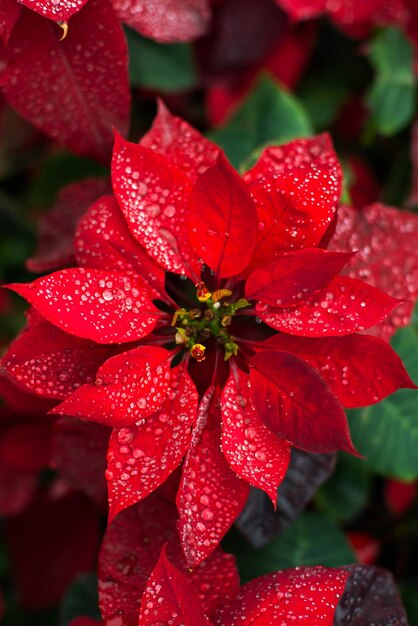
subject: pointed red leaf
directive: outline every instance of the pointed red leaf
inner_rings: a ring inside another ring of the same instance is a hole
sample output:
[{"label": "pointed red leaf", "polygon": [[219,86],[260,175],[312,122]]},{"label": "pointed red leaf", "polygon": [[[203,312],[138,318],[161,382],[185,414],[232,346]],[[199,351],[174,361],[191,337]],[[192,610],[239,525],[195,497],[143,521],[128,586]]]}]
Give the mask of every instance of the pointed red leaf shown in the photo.
[{"label": "pointed red leaf", "polygon": [[102,506],[107,500],[106,479],[105,481],[106,458],[110,431],[101,425],[90,422],[85,422],[68,417],[62,417],[55,424],[52,439],[52,465],[66,482],[77,490],[85,493],[93,500]]},{"label": "pointed red leaf", "polygon": [[251,358],[250,363],[253,366],[250,371],[251,393],[252,400],[261,418],[268,427],[281,438],[286,439],[301,449],[314,452],[330,452],[341,450],[357,454],[351,440],[346,417],[342,407],[337,399],[330,391],[316,371],[303,361],[286,352],[264,351]]},{"label": "pointed red leaf", "polygon": [[78,263],[82,266],[93,268],[119,271],[133,276],[143,284],[143,288],[149,292],[150,297],[159,298],[164,297],[165,292],[164,285],[164,272],[150,257],[143,248],[134,238],[128,228],[118,204],[113,196],[103,196],[92,205],[78,224],[74,244]]},{"label": "pointed red leaf", "polygon": [[162,547],[167,543],[167,552],[170,559],[181,571],[187,575],[204,606],[205,612],[209,615],[225,601],[234,597],[239,587],[239,580],[234,557],[218,548],[192,572],[187,568],[181,548],[176,527],[177,513],[174,504],[163,498],[161,490],[148,497],[138,505],[131,507],[120,514],[108,529],[103,540],[99,560],[99,600],[101,612],[104,618],[110,622],[117,618],[123,626],[137,626],[140,600],[148,579],[156,563]]},{"label": "pointed red leaf", "polygon": [[277,255],[275,261],[254,271],[247,280],[245,288],[245,295],[247,299],[256,299],[273,306],[290,307],[306,299],[314,292],[326,286],[342,269],[352,257],[354,253],[334,253],[327,250],[313,248],[300,250]]},{"label": "pointed red leaf", "polygon": [[242,509],[249,494],[249,485],[236,476],[229,466],[221,451],[220,408],[217,399],[213,399],[213,389],[210,389],[203,398],[199,407],[196,425],[192,434],[192,440],[183,467],[182,477],[177,497],[177,504],[179,512],[179,533],[186,560],[190,567],[195,567],[209,555],[219,543]]},{"label": "pointed red leaf", "polygon": [[257,267],[272,262],[283,250],[317,246],[332,221],[335,214],[340,193],[340,178],[337,178],[333,167],[313,165],[295,168],[289,173],[274,176],[250,187],[252,197],[257,206],[258,218],[257,244],[251,267]]},{"label": "pointed red leaf", "polygon": [[148,416],[145,422],[114,430],[109,444],[107,477],[109,492],[109,523],[122,510],[146,497],[162,484],[179,465],[189,445],[191,428],[195,421],[198,402],[198,395],[194,385],[184,366],[178,366],[170,371],[171,379],[169,393],[157,412]]},{"label": "pointed red leaf", "polygon": [[341,569],[318,567],[290,569],[260,577],[248,583],[242,587],[234,600],[222,608],[217,614],[215,621],[215,626],[236,626],[251,625],[262,626],[285,625],[293,623],[309,626],[333,626],[335,610],[344,591],[345,583],[351,572]]},{"label": "pointed red leaf", "polygon": [[380,322],[388,316],[400,302],[381,291],[361,281],[342,276],[338,276],[325,287],[298,306],[291,308],[275,308],[262,304],[256,305],[257,313],[264,322],[276,329],[290,334],[311,337],[340,336],[364,330]]},{"label": "pointed red leaf", "polygon": [[156,324],[159,313],[144,290],[142,281],[122,273],[92,269],[75,268],[59,271],[26,284],[13,284],[7,286],[28,300],[50,322],[68,333],[100,343],[121,343],[139,339],[150,333]]},{"label": "pointed red leaf", "polygon": [[23,5],[41,15],[55,21],[65,21],[82,8],[87,0],[19,0]]},{"label": "pointed red leaf", "polygon": [[83,384],[93,382],[99,366],[121,349],[110,346],[105,346],[67,334],[48,322],[44,321],[29,329],[18,337],[11,345],[2,362],[5,369],[22,385],[32,392],[45,397],[59,399],[64,399]]},{"label": "pointed red leaf", "polygon": [[302,167],[309,167],[313,166],[320,170],[330,168],[330,174],[332,170],[333,172],[331,179],[339,179],[341,183],[342,174],[338,159],[333,147],[331,138],[328,133],[323,133],[311,138],[299,139],[290,142],[280,146],[269,147],[264,150],[261,155],[255,166],[244,175],[246,182],[250,184],[268,179],[272,176],[276,176],[284,174],[290,174],[296,169]]},{"label": "pointed red leaf", "polygon": [[150,131],[141,139],[140,144],[153,150],[163,155],[189,178],[194,182],[209,167],[214,165],[220,150],[217,146],[204,137],[184,120],[171,114],[161,100],[158,103],[158,112]]},{"label": "pointed red leaf", "polygon": [[37,251],[34,257],[28,259],[27,264],[28,269],[33,272],[44,272],[51,271],[75,264],[75,260],[73,240],[77,222],[95,200],[110,189],[109,180],[96,178],[90,178],[80,182],[72,183],[63,187],[59,193],[55,204],[52,209],[42,215],[39,224],[39,231]]},{"label": "pointed red leaf", "polygon": [[219,278],[233,276],[240,273],[250,261],[255,245],[257,219],[256,210],[244,183],[220,152],[216,164],[199,177],[193,189],[190,201],[190,239],[198,255],[214,270]]},{"label": "pointed red leaf", "polygon": [[408,300],[400,305],[388,318],[372,329],[372,333],[388,340],[398,327],[409,325],[415,300],[418,295],[418,215],[379,204],[374,204],[359,211],[350,207],[343,206],[339,208],[339,217],[335,233],[330,243],[330,250],[359,250],[343,272],[352,278],[358,278],[384,291],[393,297]]},{"label": "pointed red leaf", "polygon": [[192,41],[206,32],[210,18],[209,0],[112,0],[113,5],[122,21],[145,36],[161,43],[182,42]]},{"label": "pointed red leaf", "polygon": [[152,414],[160,408],[165,398],[168,388],[170,377],[170,353],[162,348],[144,346],[122,353],[108,360],[98,371],[95,384],[84,384],[62,403],[52,410],[53,414],[70,415],[97,422],[109,426],[125,427],[134,424]]},{"label": "pointed red leaf", "polygon": [[165,157],[140,145],[131,143],[116,134],[112,165],[112,180],[114,192],[130,229],[135,238],[143,245],[149,255],[162,267],[168,271],[188,275],[196,280],[200,275],[200,264],[197,256],[189,243],[188,232],[188,196],[191,184],[189,179]]},{"label": "pointed red leaf", "polygon": [[[127,69],[127,49],[124,34],[113,8],[107,0],[91,0],[71,19],[67,37],[61,42],[62,31],[58,26],[31,11],[23,10],[9,39],[7,68],[0,75],[0,83],[7,101],[26,119],[41,131],[64,144],[77,153],[105,161],[110,158],[113,140],[112,126],[124,134],[127,130],[129,120],[130,96]],[[45,6],[45,2],[36,3]]]},{"label": "pointed red leaf", "polygon": [[400,388],[416,388],[405,369],[400,358],[386,342],[370,336],[357,334],[336,338],[305,338],[279,333],[260,345],[261,348],[290,352],[308,363],[317,370],[330,389],[339,399],[344,407],[351,408],[365,406],[378,402]]},{"label": "pointed red leaf", "polygon": [[275,507],[277,496],[277,489],[285,476],[290,460],[290,446],[288,442],[272,435],[271,431],[262,422],[250,398],[250,383],[248,375],[237,369],[230,376],[223,391],[222,400],[222,450],[231,467],[238,476],[254,486],[264,490],[269,495]]},{"label": "pointed red leaf", "polygon": [[170,626],[208,626],[212,623],[204,614],[202,605],[188,578],[183,574],[167,559],[165,546],[159,560],[149,579],[142,599],[139,620],[139,626],[154,626],[158,624],[170,624]]}]

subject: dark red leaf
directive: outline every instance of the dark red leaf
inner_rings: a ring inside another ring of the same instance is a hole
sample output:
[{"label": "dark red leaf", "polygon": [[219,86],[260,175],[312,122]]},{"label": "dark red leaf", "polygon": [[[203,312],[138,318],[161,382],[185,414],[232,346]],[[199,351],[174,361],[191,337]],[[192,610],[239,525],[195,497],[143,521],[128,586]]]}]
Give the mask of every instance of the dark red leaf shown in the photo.
[{"label": "dark red leaf", "polygon": [[35,420],[23,422],[13,424],[2,433],[0,437],[0,466],[9,468],[11,475],[14,471],[19,472],[31,472],[36,475],[39,471],[44,469],[48,466],[50,455],[51,424],[49,419],[45,416],[44,420]]},{"label": "dark red leaf", "polygon": [[128,351],[111,358],[104,363],[98,371],[95,383],[82,385],[68,398],[50,412],[62,415],[71,415],[97,422],[109,426],[123,427],[132,425],[157,411],[163,404],[168,388],[170,377],[170,353],[162,348],[145,346]]},{"label": "dark red leaf", "polygon": [[248,278],[245,287],[245,295],[247,299],[256,299],[273,306],[288,307],[296,305],[307,298],[316,291],[326,286],[342,269],[352,257],[354,253],[334,253],[322,249],[315,248],[294,251],[278,255],[273,263],[255,270]]},{"label": "dark red leaf", "polygon": [[82,421],[68,417],[62,417],[56,422],[52,439],[52,464],[62,478],[77,490],[83,492],[100,505],[107,503],[107,493],[105,475],[107,450],[110,433],[108,429],[98,424]]},{"label": "dark red leaf", "polygon": [[9,39],[7,68],[1,73],[0,82],[7,101],[26,119],[40,130],[78,153],[105,161],[109,161],[113,142],[112,127],[125,134],[129,120],[130,97],[127,68],[127,50],[124,34],[111,4],[106,0],[90,0],[70,21],[67,37],[61,42],[62,31],[58,26],[28,10],[23,10]]},{"label": "dark red leaf", "polygon": [[194,182],[209,167],[214,165],[220,149],[214,144],[204,137],[184,120],[171,114],[161,100],[158,103],[158,112],[150,131],[141,139],[140,144],[157,152],[164,156]]},{"label": "dark red leaf", "polygon": [[91,178],[80,182],[72,183],[62,188],[58,195],[57,200],[53,208],[45,213],[40,219],[38,243],[36,255],[27,261],[27,268],[33,272],[43,272],[56,270],[74,264],[75,259],[73,242],[76,226],[78,221],[92,203],[109,189],[110,185],[108,180]]},{"label": "dark red leaf", "polygon": [[388,340],[397,328],[409,324],[413,308],[413,302],[418,294],[418,218],[415,214],[378,204],[374,204],[360,211],[344,206],[339,208],[339,217],[335,234],[330,243],[330,250],[359,250],[344,271],[350,277],[360,279],[380,289],[394,297],[410,301],[401,304],[388,318],[372,329],[372,333]]},{"label": "dark red leaf", "polygon": [[290,459],[290,446],[288,442],[277,437],[272,437],[272,433],[263,423],[253,405],[250,398],[250,383],[248,375],[236,368],[230,375],[223,392],[222,399],[222,450],[231,467],[238,476],[254,486],[264,490],[269,495],[275,507],[277,490],[285,475]]},{"label": "dark red leaf", "polygon": [[202,35],[206,31],[210,18],[210,8],[208,0],[112,0],[113,5],[120,19],[132,28],[137,30],[143,35],[161,43],[182,42],[191,41]]},{"label": "dark red leaf", "polygon": [[114,192],[130,229],[135,238],[143,245],[149,255],[165,270],[190,276],[196,282],[200,275],[200,263],[189,241],[188,232],[189,213],[188,206],[188,198],[191,182],[184,172],[174,166],[166,157],[140,145],[131,143],[116,134],[112,165],[112,180]]},{"label": "dark red leaf", "polygon": [[336,607],[345,587],[345,583],[349,575],[344,569],[331,569],[318,566],[318,567],[290,569],[260,577],[248,583],[242,587],[234,600],[220,609],[215,620],[215,626],[239,626],[244,625],[270,626],[294,622],[311,626],[333,626]]},{"label": "dark red leaf", "polygon": [[203,607],[188,578],[177,569],[167,558],[165,548],[163,548],[160,558],[148,581],[141,603],[139,626],[155,626],[156,623],[167,624],[174,626],[210,626],[211,622],[204,614]]},{"label": "dark red leaf", "polygon": [[[99,539],[100,528],[99,517],[96,510],[86,498],[78,494],[69,495],[63,498],[55,500],[42,494],[22,513],[6,522],[6,538],[14,580],[23,605],[30,610],[47,608],[59,602],[68,585],[76,574],[93,570]],[[50,566],[45,567],[40,576],[40,566],[46,563]]]},{"label": "dark red leaf", "polygon": [[341,405],[325,384],[317,372],[303,361],[286,352],[265,351],[251,358],[250,363],[251,397],[260,416],[267,426],[280,437],[288,440],[297,447],[311,452],[332,452],[339,450],[357,454],[352,443],[345,414]]},{"label": "dark red leaf", "polygon": [[105,622],[99,621],[89,617],[78,617],[76,618],[70,622],[68,626],[105,626]]},{"label": "dark red leaf", "polygon": [[170,370],[170,390],[161,407],[153,414],[136,424],[113,431],[109,446],[108,463],[106,475],[109,491],[109,524],[118,513],[127,507],[140,501],[160,486],[179,465],[189,445],[191,429],[195,421],[198,402],[198,395],[191,379],[183,365]]},{"label": "dark red leaf", "polygon": [[237,275],[247,266],[253,254],[256,238],[257,219],[256,210],[244,183],[220,152],[216,164],[199,177],[193,189],[190,201],[190,239],[197,253],[216,274],[220,278]]},{"label": "dark red leaf", "polygon": [[262,304],[257,305],[256,309],[261,319],[266,323],[276,329],[294,335],[313,337],[342,336],[367,329],[385,319],[401,302],[381,291],[359,280],[343,276],[337,276],[324,288],[299,305],[291,308],[275,308]]},{"label": "dark red leaf", "polygon": [[48,322],[44,321],[30,328],[16,339],[11,345],[2,362],[6,370],[22,385],[32,392],[48,398],[64,399],[84,383],[90,383],[94,381],[98,368],[109,358],[119,351],[119,347],[100,345],[88,340],[72,336],[62,331]]},{"label": "dark red leaf", "polygon": [[368,626],[375,624],[381,626],[408,626],[408,620],[393,578],[389,572],[381,568],[363,565],[353,565],[345,568],[349,575],[344,593],[335,613],[334,626]]},{"label": "dark red leaf", "polygon": [[339,399],[345,407],[350,408],[365,406],[376,403],[400,388],[415,388],[400,359],[389,344],[379,339],[366,335],[359,335],[355,334],[336,338],[305,338],[279,333],[259,346],[269,350],[275,349],[287,351],[304,360],[317,370],[330,389]]},{"label": "dark red leaf", "polygon": [[133,276],[141,281],[144,289],[149,292],[150,297],[159,298],[164,298],[165,291],[164,287],[165,273],[150,257],[145,250],[134,238],[129,230],[119,206],[114,197],[108,196],[103,196],[92,205],[78,224],[74,244],[77,260],[80,266],[111,271],[115,270]]},{"label": "dark red leaf", "polygon": [[19,0],[23,5],[41,15],[57,22],[60,21],[65,21],[82,8],[87,0]]},{"label": "dark red leaf", "polygon": [[200,563],[215,549],[242,509],[248,496],[249,486],[233,473],[221,451],[220,407],[211,387],[204,396],[199,407],[196,425],[192,434],[192,440],[183,467],[182,477],[177,498],[177,504],[179,512],[179,531],[182,545],[189,567],[195,567]]},{"label": "dark red leaf", "polygon": [[143,284],[141,280],[122,273],[93,269],[75,268],[62,270],[38,279],[31,283],[9,285],[9,287],[27,299],[50,322],[68,333],[100,343],[120,343],[140,339],[152,331],[160,314],[143,289]]}]

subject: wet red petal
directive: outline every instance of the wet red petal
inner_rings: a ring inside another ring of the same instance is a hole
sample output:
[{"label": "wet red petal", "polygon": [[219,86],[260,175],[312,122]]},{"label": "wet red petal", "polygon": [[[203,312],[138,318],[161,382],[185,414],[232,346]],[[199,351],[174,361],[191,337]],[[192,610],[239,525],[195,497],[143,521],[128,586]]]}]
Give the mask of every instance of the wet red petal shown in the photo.
[{"label": "wet red petal", "polygon": [[177,569],[167,558],[165,548],[163,548],[160,558],[148,581],[141,603],[141,607],[139,619],[139,626],[155,626],[156,623],[167,624],[174,626],[209,626],[212,622],[204,615],[203,607],[188,578]]},{"label": "wet red petal", "polygon": [[333,253],[325,250],[313,248],[295,251],[277,255],[275,261],[254,271],[247,280],[245,288],[245,298],[259,300],[273,306],[290,307],[308,298],[313,292],[326,286],[342,269],[352,257],[354,253]]},{"label": "wet red petal", "polygon": [[77,490],[85,493],[101,506],[107,502],[107,494],[105,477],[106,461],[106,455],[110,433],[108,429],[98,424],[82,421],[68,417],[62,417],[55,424],[52,440],[52,464],[62,478]]},{"label": "wet red petal", "polygon": [[273,436],[271,432],[262,422],[250,398],[250,383],[248,375],[237,369],[235,373],[231,373],[223,392],[222,399],[222,450],[231,467],[238,476],[254,486],[264,490],[269,495],[275,507],[277,498],[277,488],[285,476],[290,460],[290,446],[288,442]]},{"label": "wet red petal", "polygon": [[139,339],[151,332],[157,321],[159,313],[144,290],[142,281],[121,273],[91,269],[75,268],[59,271],[28,284],[14,284],[8,286],[27,299],[47,320],[66,332],[101,343],[120,343]]},{"label": "wet red petal", "polygon": [[357,454],[351,440],[346,417],[341,405],[325,384],[317,372],[303,361],[286,352],[265,351],[251,358],[250,363],[253,366],[250,371],[251,393],[252,400],[261,418],[268,427],[281,438],[286,439],[301,449],[314,452],[330,452],[341,450]]},{"label": "wet red petal", "polygon": [[120,354],[110,359],[98,370],[95,384],[86,384],[77,389],[71,396],[50,412],[62,415],[71,415],[97,422],[105,425],[122,427],[132,425],[155,412],[160,408],[165,398],[168,388],[170,376],[169,352],[163,348],[146,346],[137,348]]},{"label": "wet red petal", "polygon": [[19,0],[23,5],[41,15],[55,21],[65,21],[84,6],[87,0]]},{"label": "wet red petal", "polygon": [[109,445],[107,477],[109,490],[109,523],[122,510],[146,497],[167,479],[170,474],[178,467],[189,445],[191,428],[195,421],[198,402],[198,395],[191,379],[182,365],[170,371],[171,378],[170,389],[166,398],[159,410],[137,424],[119,429],[114,429]]},{"label": "wet red petal", "polygon": [[[40,130],[78,153],[105,161],[110,158],[113,140],[111,127],[117,127],[122,134],[127,131],[129,119],[130,97],[127,69],[127,50],[124,34],[112,6],[105,0],[90,0],[70,21],[67,37],[61,42],[62,30],[56,25],[30,11],[24,9],[14,28],[9,40],[8,53],[8,63],[0,78],[3,93],[10,104],[26,119]],[[44,1],[36,4],[47,6]]]},{"label": "wet red petal", "polygon": [[195,567],[207,557],[219,543],[242,509],[248,496],[249,485],[237,477],[232,471],[221,451],[220,407],[218,402],[213,401],[213,389],[210,389],[203,398],[199,407],[196,425],[192,435],[192,440],[183,467],[182,478],[177,498],[177,504],[179,512],[179,531],[182,545],[189,567]]},{"label": "wet red petal", "polygon": [[330,389],[339,399],[344,406],[348,408],[364,406],[378,402],[400,388],[415,388],[414,384],[407,373],[400,358],[387,343],[379,339],[365,335],[352,335],[336,338],[308,338],[291,336],[283,333],[279,333],[259,346],[271,350],[278,350],[291,352],[308,363],[317,370]]},{"label": "wet red petal", "polygon": [[99,367],[118,350],[113,347],[105,346],[67,334],[48,322],[44,321],[30,328],[16,339],[11,345],[2,362],[6,370],[22,385],[32,392],[45,397],[59,399],[64,399],[84,383],[93,382]]},{"label": "wet red petal", "polygon": [[136,239],[141,243],[152,258],[167,271],[188,275],[195,280],[200,276],[200,263],[189,242],[188,233],[188,198],[191,182],[180,169],[176,168],[167,158],[140,145],[131,143],[116,135],[112,166],[112,180],[114,192],[130,229]]},{"label": "wet red petal", "polygon": [[150,257],[143,248],[134,238],[129,230],[119,206],[114,197],[108,196],[103,196],[92,205],[78,224],[74,245],[78,262],[81,266],[106,270],[115,270],[135,277],[149,293],[150,297],[163,298],[165,293],[164,284],[164,272]]},{"label": "wet red petal", "polygon": [[215,272],[218,277],[222,278],[238,274],[246,267],[252,256],[255,247],[257,220],[255,207],[241,178],[229,164],[225,157],[220,152],[216,164],[199,177],[193,189],[190,201],[190,239],[197,253]]},{"label": "wet red petal", "polygon": [[171,114],[161,100],[158,105],[158,113],[150,130],[140,141],[141,145],[149,148],[163,155],[189,178],[193,181],[209,167],[215,164],[220,149],[204,137],[184,120]]},{"label": "wet red petal", "polygon": [[162,43],[181,42],[191,41],[204,34],[209,23],[210,17],[209,0],[112,0],[113,5],[121,20],[132,28],[137,30],[143,35]]},{"label": "wet red petal", "polygon": [[[344,271],[350,277],[360,279],[380,289],[394,297],[414,301],[418,294],[418,218],[415,214],[378,204],[374,204],[360,211],[344,206],[339,208],[339,217],[335,233],[330,243],[330,250],[355,250],[359,251]],[[397,328],[409,324],[413,308],[413,302],[406,302],[401,304],[388,318],[372,329],[372,333],[388,340]]]},{"label": "wet red petal", "polygon": [[236,569],[234,556],[223,553],[219,547],[192,572],[187,568],[181,548],[176,527],[177,519],[177,512],[174,505],[163,498],[160,491],[148,497],[142,502],[122,512],[107,530],[102,544],[99,562],[99,593],[101,613],[106,620],[119,619],[122,626],[137,626],[140,600],[147,581],[156,563],[162,547],[166,542],[169,558],[182,572],[187,574],[208,615],[226,600],[234,597],[239,585],[238,573]]},{"label": "wet red petal", "polygon": [[27,266],[30,271],[37,272],[53,271],[74,264],[75,259],[73,242],[75,229],[78,221],[92,203],[100,196],[109,190],[110,184],[108,180],[90,178],[82,181],[70,184],[61,189],[54,207],[41,217],[39,225],[39,237],[36,255],[27,261]]},{"label": "wet red petal", "polygon": [[335,167],[315,163],[302,167],[294,168],[288,173],[276,175],[251,185],[250,190],[257,207],[258,218],[257,244],[251,267],[258,267],[274,261],[284,250],[314,246],[318,244],[332,221],[335,214],[340,194],[341,178]]},{"label": "wet red petal", "polygon": [[325,287],[300,305],[292,308],[274,308],[263,304],[257,305],[257,311],[261,319],[266,323],[276,329],[290,334],[311,337],[340,336],[364,330],[380,322],[388,316],[400,302],[381,291],[361,281],[342,276],[338,276]]},{"label": "wet red petal", "polygon": [[243,625],[262,626],[271,626],[279,624],[298,623],[313,626],[333,626],[335,610],[344,591],[346,581],[350,573],[341,569],[333,569],[320,567],[290,569],[260,577],[243,586],[234,600],[218,611],[215,621],[216,626],[239,626]]}]

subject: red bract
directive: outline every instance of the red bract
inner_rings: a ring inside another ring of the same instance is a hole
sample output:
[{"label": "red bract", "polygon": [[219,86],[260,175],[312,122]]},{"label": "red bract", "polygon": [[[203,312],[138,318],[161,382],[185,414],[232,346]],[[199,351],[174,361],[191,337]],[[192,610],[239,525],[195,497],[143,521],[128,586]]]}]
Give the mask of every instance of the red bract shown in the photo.
[{"label": "red bract", "polygon": [[348,264],[343,272],[353,279],[359,279],[384,291],[394,297],[404,300],[389,317],[370,330],[374,334],[387,340],[400,327],[407,325],[410,320],[414,304],[418,294],[418,218],[415,214],[378,204],[373,204],[359,211],[349,207],[340,207],[336,230],[330,244],[330,248],[336,250],[358,250],[357,254]]},{"label": "red bract", "polygon": [[43,16],[55,21],[65,21],[83,7],[87,0],[19,0],[22,4]]},{"label": "red bract", "polygon": [[[127,68],[127,49],[123,31],[112,7],[107,0],[90,0],[71,20],[67,37],[61,42],[62,30],[53,23],[27,9],[22,9],[19,17],[14,25],[7,43],[7,61],[0,77],[0,85],[7,101],[25,118],[40,130],[78,153],[105,161],[109,159],[112,143],[112,127],[118,128],[122,132],[126,132],[129,120],[130,98]],[[36,4],[46,6],[43,1]]]},{"label": "red bract", "polygon": [[162,43],[168,43],[176,41],[181,42],[190,41],[202,35],[206,31],[210,18],[210,8],[208,0],[112,0],[113,5],[121,21],[146,36]]},{"label": "red bract", "polygon": [[[165,481],[185,457],[177,500],[180,534],[188,564],[195,567],[211,553],[244,506],[250,484],[263,488],[275,502],[275,493],[286,472],[291,445],[313,452],[327,452],[339,449],[354,453],[341,402],[350,406],[373,403],[400,386],[414,386],[390,347],[378,345],[392,369],[358,358],[360,348],[368,354],[376,348],[376,339],[352,334],[380,322],[399,302],[359,280],[337,276],[353,255],[321,249],[334,219],[340,193],[341,171],[327,135],[265,150],[256,166],[242,180],[215,146],[161,107],[155,124],[139,146],[116,137],[111,177],[116,198],[104,197],[91,207],[80,223],[76,239],[77,256],[82,268],[65,269],[25,285],[13,285],[48,321],[35,324],[9,350],[4,363],[29,388],[39,394],[68,394],[54,413],[74,415],[114,427],[108,454],[108,478],[112,519],[121,510],[143,499]],[[40,331],[52,324],[61,331],[39,346]],[[320,355],[316,360],[309,354],[309,337],[317,337]],[[68,387],[57,385],[57,372],[69,372]],[[85,370],[77,368],[83,348],[89,356]],[[357,349],[355,363],[350,367],[350,345]],[[42,370],[43,355],[49,355],[47,371]],[[32,341],[33,358],[26,356]],[[333,364],[332,372],[325,366],[330,359]],[[345,381],[351,393],[342,392]],[[110,359],[105,347],[115,351]],[[348,348],[347,360],[340,356]]]},{"label": "red bract", "polygon": [[343,592],[349,572],[341,569],[332,569],[320,567],[291,569],[258,578],[243,586],[233,600],[222,604],[211,620],[203,611],[202,606],[189,581],[169,560],[163,550],[159,561],[149,579],[142,601],[139,622],[139,626],[151,626],[157,623],[169,623],[175,626],[253,626],[269,626],[275,624],[286,624],[291,621],[309,624],[309,626],[332,626],[336,607]]}]

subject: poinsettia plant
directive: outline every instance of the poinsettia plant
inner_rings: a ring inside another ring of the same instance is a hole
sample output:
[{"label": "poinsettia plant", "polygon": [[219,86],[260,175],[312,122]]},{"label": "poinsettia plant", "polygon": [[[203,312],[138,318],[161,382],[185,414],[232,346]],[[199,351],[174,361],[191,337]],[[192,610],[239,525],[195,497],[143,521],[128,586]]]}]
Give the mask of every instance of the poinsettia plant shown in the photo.
[{"label": "poinsettia plant", "polygon": [[415,387],[389,344],[371,336],[356,334],[381,322],[400,302],[374,287],[340,273],[354,253],[330,251],[326,248],[336,215],[341,188],[341,170],[327,135],[266,150],[252,169],[242,179],[216,146],[162,107],[152,129],[137,145],[116,136],[112,165],[113,196],[104,196],[91,206],[78,225],[75,246],[79,267],[61,270],[26,285],[11,286],[36,308],[33,321],[4,357],[5,369],[34,393],[64,401],[51,412],[90,420],[113,427],[108,454],[109,522],[124,509],[151,494],[184,460],[177,498],[180,537],[188,563],[194,567],[209,555],[241,512],[248,496],[249,484],[265,490],[275,505],[277,489],[287,472],[291,446],[318,453],[340,450],[355,454],[343,408],[374,404],[400,387]]},{"label": "poinsettia plant", "polygon": [[[412,1],[241,0],[1,0],[0,5],[0,282],[8,288],[0,298],[0,517],[0,617],[6,626],[95,626],[280,624],[408,625],[392,571],[413,624],[416,613],[416,496],[418,435],[416,429],[418,250],[416,116],[416,54],[418,14]],[[39,223],[36,247],[34,221]]]}]

